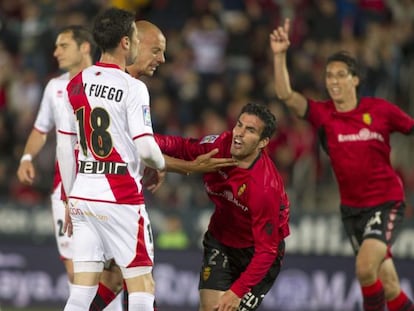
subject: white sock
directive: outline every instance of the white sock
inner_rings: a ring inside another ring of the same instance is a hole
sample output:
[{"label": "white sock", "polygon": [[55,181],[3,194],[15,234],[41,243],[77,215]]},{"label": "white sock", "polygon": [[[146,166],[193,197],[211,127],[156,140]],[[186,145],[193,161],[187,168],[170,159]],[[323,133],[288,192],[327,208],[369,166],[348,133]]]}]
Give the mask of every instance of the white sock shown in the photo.
[{"label": "white sock", "polygon": [[129,293],[129,299],[128,297],[129,306],[129,310],[149,311],[153,311],[154,309],[153,305],[154,303],[154,299],[155,299],[154,295],[146,292],[132,292],[134,293]]},{"label": "white sock", "polygon": [[72,285],[71,293],[64,309],[64,311],[82,311],[89,310],[91,302],[92,302],[96,294],[99,285],[94,286],[90,286]]},{"label": "white sock", "polygon": [[108,311],[123,311],[123,300],[124,292],[122,289],[117,295],[114,300],[112,300],[108,306],[103,309],[103,310]]}]

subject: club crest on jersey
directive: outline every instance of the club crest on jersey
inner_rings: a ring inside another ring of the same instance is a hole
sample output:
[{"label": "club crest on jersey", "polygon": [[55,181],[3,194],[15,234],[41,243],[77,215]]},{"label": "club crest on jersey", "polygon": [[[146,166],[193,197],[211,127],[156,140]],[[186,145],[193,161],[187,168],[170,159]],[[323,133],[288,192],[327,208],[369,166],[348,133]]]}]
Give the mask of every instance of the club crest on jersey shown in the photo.
[{"label": "club crest on jersey", "polygon": [[200,140],[200,144],[208,143],[212,143],[215,142],[215,141],[218,137],[218,135],[209,135],[204,137],[203,137],[201,141]]},{"label": "club crest on jersey", "polygon": [[142,107],[143,111],[143,115],[144,125],[147,126],[152,126],[151,119],[150,111],[150,107],[147,105],[143,106]]},{"label": "club crest on jersey", "polygon": [[245,191],[247,187],[246,184],[244,184],[240,186],[238,190],[238,196],[241,196]]},{"label": "club crest on jersey", "polygon": [[211,267],[205,267],[202,273],[203,280],[205,281],[210,277],[211,271]]},{"label": "club crest on jersey", "polygon": [[365,124],[370,125],[371,125],[372,121],[372,118],[370,114],[369,113],[365,113],[362,115],[362,119]]}]

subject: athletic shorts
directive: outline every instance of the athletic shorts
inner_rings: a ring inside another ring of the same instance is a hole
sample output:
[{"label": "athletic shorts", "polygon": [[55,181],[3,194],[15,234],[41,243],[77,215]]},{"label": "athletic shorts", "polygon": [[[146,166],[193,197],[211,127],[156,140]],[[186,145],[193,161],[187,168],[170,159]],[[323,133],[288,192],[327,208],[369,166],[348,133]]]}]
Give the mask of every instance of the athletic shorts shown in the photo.
[{"label": "athletic shorts", "polygon": [[[239,278],[241,273],[245,270],[253,257],[254,251],[253,247],[239,249],[225,246],[213,238],[209,232],[204,235],[203,243],[204,251],[202,268],[200,274],[199,289],[210,289],[222,291],[228,290],[235,281]],[[265,295],[273,285],[280,271],[286,243],[282,240],[279,245],[277,258],[263,279],[244,296],[239,307],[238,311],[252,311],[257,309],[261,303]]]},{"label": "athletic shorts", "polygon": [[51,196],[51,202],[53,222],[56,242],[59,254],[62,259],[72,259],[73,254],[72,247],[72,240],[67,234],[63,232],[63,228],[65,219],[65,205],[61,199],[60,188],[61,190],[60,183]]},{"label": "athletic shorts", "polygon": [[70,198],[69,202],[70,210],[73,226],[73,262],[88,262],[93,261],[104,262],[113,258],[118,266],[123,268],[152,267],[154,257],[153,240],[148,215],[144,205],[131,205],[79,200]]},{"label": "athletic shorts", "polygon": [[397,236],[400,231],[405,210],[405,203],[401,201],[396,202],[392,201],[370,208],[353,208],[341,206],[341,214],[346,233],[351,242],[355,254],[357,254],[358,250],[364,239],[371,238],[377,239],[383,241],[388,246],[389,252],[388,257],[391,257],[390,249]]}]

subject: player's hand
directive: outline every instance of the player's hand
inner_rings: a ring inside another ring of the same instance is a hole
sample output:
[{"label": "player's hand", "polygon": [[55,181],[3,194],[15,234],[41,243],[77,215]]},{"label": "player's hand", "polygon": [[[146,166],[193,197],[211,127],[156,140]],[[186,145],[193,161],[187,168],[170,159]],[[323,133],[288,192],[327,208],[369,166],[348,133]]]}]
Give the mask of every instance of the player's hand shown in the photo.
[{"label": "player's hand", "polygon": [[230,290],[228,290],[219,298],[219,302],[218,305],[214,307],[214,311],[233,311],[237,310],[240,304],[241,300],[235,293]]},{"label": "player's hand", "polygon": [[149,191],[153,193],[158,190],[160,186],[161,186],[165,179],[165,177],[166,171],[161,171],[148,167],[146,167],[144,171],[144,175],[142,179],[142,183],[145,188]]},{"label": "player's hand", "polygon": [[66,234],[67,232],[68,237],[71,237],[73,233],[73,226],[71,218],[70,213],[69,203],[66,201],[64,201],[65,209],[65,220],[63,230]]},{"label": "player's hand", "polygon": [[26,160],[21,162],[17,171],[17,175],[20,182],[27,185],[32,185],[34,181],[35,177],[35,170],[32,161]]},{"label": "player's hand", "polygon": [[281,26],[280,26],[273,30],[273,31],[270,35],[270,45],[272,50],[274,54],[277,54],[286,52],[290,44],[289,37],[290,21],[287,17],[287,19],[285,19],[283,27]]},{"label": "player's hand", "polygon": [[212,158],[219,152],[219,148],[215,148],[209,152],[198,156],[195,160],[192,161],[191,168],[191,172],[198,173],[203,173],[212,172],[216,171],[221,168],[231,166],[235,166],[238,164],[236,160],[231,158]]}]

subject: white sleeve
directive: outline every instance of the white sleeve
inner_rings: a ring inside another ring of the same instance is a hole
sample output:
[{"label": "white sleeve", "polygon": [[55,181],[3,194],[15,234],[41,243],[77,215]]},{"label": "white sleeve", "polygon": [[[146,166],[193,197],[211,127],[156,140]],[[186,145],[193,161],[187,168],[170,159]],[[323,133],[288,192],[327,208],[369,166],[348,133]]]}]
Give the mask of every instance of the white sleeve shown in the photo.
[{"label": "white sleeve", "polygon": [[165,160],[160,149],[153,136],[147,135],[146,136],[142,136],[134,140],[135,145],[137,149],[138,155],[142,160],[145,164],[145,165],[155,169],[161,170],[165,170]]},{"label": "white sleeve", "polygon": [[64,95],[65,97],[64,103],[63,107],[56,124],[58,133],[59,132],[69,134],[76,135],[77,131],[77,124],[74,112],[69,100],[67,92],[66,91]]},{"label": "white sleeve", "polygon": [[70,135],[59,132],[57,134],[57,145],[56,154],[61,175],[63,187],[65,192],[68,197],[71,191],[76,175],[76,164],[75,147],[77,140],[76,135]]},{"label": "white sleeve", "polygon": [[43,133],[47,133],[55,126],[55,122],[53,112],[53,100],[52,96],[53,92],[53,79],[48,82],[45,88],[38,113],[37,114],[34,126],[37,130]]},{"label": "white sleeve", "polygon": [[132,80],[129,87],[131,91],[129,92],[128,99],[126,104],[127,114],[128,129],[130,134],[133,139],[144,135],[153,134],[153,130],[152,126],[150,108],[150,100],[148,90],[145,84],[138,80],[132,78]]}]

